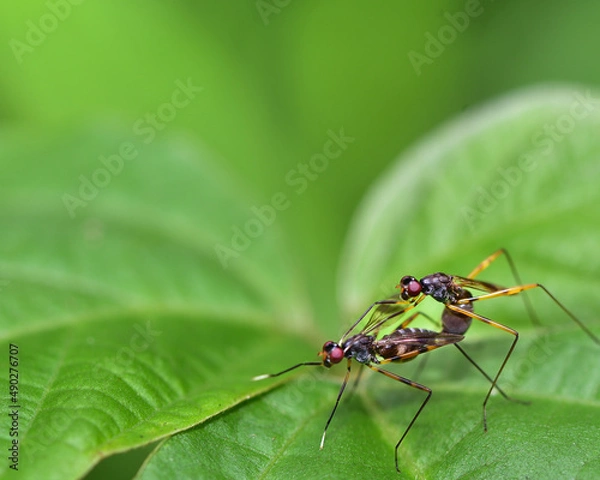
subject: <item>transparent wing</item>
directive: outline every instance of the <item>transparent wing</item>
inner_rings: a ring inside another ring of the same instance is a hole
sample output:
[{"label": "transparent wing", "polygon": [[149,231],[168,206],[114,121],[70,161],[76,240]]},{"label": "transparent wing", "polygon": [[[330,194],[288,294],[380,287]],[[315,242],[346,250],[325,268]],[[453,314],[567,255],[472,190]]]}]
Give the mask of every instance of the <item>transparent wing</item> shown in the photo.
[{"label": "transparent wing", "polygon": [[377,335],[380,329],[396,324],[398,320],[397,317],[414,306],[410,302],[399,299],[397,294],[374,303],[368,309],[350,328],[344,335],[341,343],[354,333],[360,332],[367,335]]},{"label": "transparent wing", "polygon": [[504,289],[503,287],[487,282],[464,277],[456,276],[452,276],[453,281],[459,286],[465,288],[469,288],[481,291],[492,293]]}]

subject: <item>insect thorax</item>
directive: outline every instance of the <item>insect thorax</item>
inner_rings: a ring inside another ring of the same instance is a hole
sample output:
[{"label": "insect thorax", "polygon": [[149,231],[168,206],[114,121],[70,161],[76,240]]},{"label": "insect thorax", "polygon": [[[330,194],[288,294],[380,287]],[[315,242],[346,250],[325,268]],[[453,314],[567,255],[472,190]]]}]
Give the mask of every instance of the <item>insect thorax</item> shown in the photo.
[{"label": "insect thorax", "polygon": [[422,288],[422,293],[432,297],[437,301],[445,304],[452,303],[456,303],[459,299],[464,297],[466,291],[454,283],[452,276],[439,272],[434,274],[423,277],[420,281]]},{"label": "insect thorax", "polygon": [[378,363],[373,351],[373,338],[374,337],[362,334],[357,334],[345,341],[343,347],[346,357],[355,359],[359,363],[365,364],[373,362]]}]

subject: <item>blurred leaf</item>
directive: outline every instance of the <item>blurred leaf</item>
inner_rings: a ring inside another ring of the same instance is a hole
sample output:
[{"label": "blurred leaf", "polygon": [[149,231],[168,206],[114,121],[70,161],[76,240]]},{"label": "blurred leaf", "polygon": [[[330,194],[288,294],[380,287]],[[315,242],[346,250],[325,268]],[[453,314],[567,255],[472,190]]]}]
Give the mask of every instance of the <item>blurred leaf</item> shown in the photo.
[{"label": "blurred leaf", "polygon": [[[1,157],[6,159],[1,183],[0,216],[5,230],[0,238],[1,261],[0,337],[19,346],[21,473],[26,478],[79,478],[105,456],[162,440],[139,476],[168,477],[177,469],[191,478],[225,476],[303,477],[320,475],[347,479],[364,465],[379,478],[394,477],[393,448],[423,396],[377,376],[350,401],[344,401],[330,431],[325,451],[319,453],[318,440],[338,387],[322,381],[319,367],[269,394],[274,382],[250,383],[250,377],[314,358],[321,324],[314,321],[299,266],[290,259],[287,236],[272,224],[223,265],[215,251],[216,244],[228,245],[235,225],[243,229],[253,214],[251,197],[213,166],[208,156],[183,136],[161,136],[148,148],[124,129],[98,125],[66,142],[21,131],[5,131]],[[595,283],[598,214],[595,210],[598,113],[577,107],[577,92],[565,89],[530,90],[467,114],[409,151],[372,191],[357,216],[342,260],[341,295],[346,321],[379,295],[382,280],[389,288],[411,265],[425,273],[445,269],[461,272],[501,245],[512,250],[525,278],[542,279],[597,332],[599,328],[589,290]],[[533,400],[532,406],[513,405],[494,397],[489,408],[490,433],[482,433],[480,405],[488,384],[451,348],[434,353],[421,381],[432,387],[436,395],[403,444],[400,456],[404,475],[429,477],[470,475],[491,478],[497,475],[547,477],[556,472],[592,472],[600,431],[592,425],[600,407],[599,375],[579,367],[596,363],[599,350],[540,293],[535,303],[545,324],[555,326],[551,334],[525,323],[521,302],[489,302],[495,319],[520,328],[523,337],[502,379],[502,386],[514,397]],[[464,345],[488,373],[497,370],[510,341],[501,331],[476,326]],[[545,125],[570,125],[574,127],[550,144]],[[121,162],[113,154],[129,144],[138,154]],[[525,153],[534,169],[517,171]],[[82,201],[65,207],[65,194]],[[509,283],[505,268],[493,266],[500,276]],[[401,372],[409,378],[418,373],[408,367]],[[575,111],[586,115],[569,120]],[[504,456],[507,442],[513,454]]]},{"label": "blurred leaf", "polygon": [[[230,3],[217,0],[170,2],[81,2],[25,0],[0,5],[0,42],[6,46],[0,53],[0,120],[30,124],[46,130],[100,118],[120,118],[131,127],[153,115],[170,102],[178,80],[202,87],[202,92],[167,124],[166,130],[185,129],[201,140],[232,174],[244,179],[259,204],[267,203],[276,192],[284,191],[293,204],[278,220],[291,235],[286,246],[300,258],[313,305],[332,326],[337,319],[333,295],[335,263],[351,215],[366,186],[407,143],[468,103],[470,91],[461,89],[465,78],[461,53],[467,45],[464,38],[458,39],[424,76],[417,76],[406,54],[411,50],[423,50],[425,34],[444,24],[443,9],[452,7],[447,1],[437,0],[415,6],[397,3],[370,5],[340,1],[288,3],[264,20],[255,2]],[[322,151],[329,130],[343,129],[357,141],[339,158],[333,159],[325,171],[310,172],[307,190],[298,197],[287,176],[303,177],[297,170]],[[26,42],[30,31],[51,15],[55,3],[69,11],[33,48],[17,58],[10,42]],[[445,78],[442,87],[436,80],[436,74]],[[336,29],[331,29],[331,18],[336,18]],[[313,278],[324,279],[323,284],[314,283]],[[323,232],[318,239],[311,231]],[[343,189],[338,176],[344,175]]]},{"label": "blurred leaf", "polygon": [[[596,186],[600,143],[596,140],[600,117],[600,96],[594,91],[547,87],[524,90],[476,109],[447,124],[402,155],[371,189],[358,211],[350,230],[340,264],[339,287],[340,302],[346,315],[353,314],[374,298],[382,297],[404,275],[424,276],[439,270],[465,276],[482,260],[501,246],[511,251],[524,282],[541,281],[584,318],[596,318],[596,309],[590,302],[589,290],[600,286],[595,274],[600,267],[600,257],[596,256],[600,222],[600,192]],[[502,284],[514,284],[515,280],[508,273],[505,260],[500,258],[480,276]],[[540,292],[531,292],[542,317],[555,317],[561,312]],[[529,320],[523,318],[520,301],[496,301],[501,307],[515,305],[512,314],[519,312],[518,324],[528,324]]]},{"label": "blurred leaf", "polygon": [[[209,161],[205,153],[183,136],[172,136],[156,140],[148,147],[136,137],[116,133],[114,129],[98,124],[94,134],[82,134],[71,144],[24,133],[7,132],[2,146],[5,163],[0,185],[2,192],[0,215],[5,227],[0,244],[4,256],[0,271],[13,287],[5,296],[2,308],[7,310],[0,320],[0,325],[14,327],[14,321],[26,319],[18,328],[25,331],[37,323],[47,324],[55,321],[49,314],[55,309],[60,316],[90,311],[90,305],[101,311],[123,305],[133,306],[164,305],[189,311],[232,313],[265,321],[264,312],[277,316],[286,314],[287,324],[298,326],[307,321],[308,308],[306,294],[296,277],[289,273],[293,266],[277,225],[267,226],[257,221],[252,209],[252,199]],[[136,154],[131,161],[116,157],[123,145],[130,145]],[[250,219],[257,237],[250,236],[246,224]],[[36,302],[26,301],[33,293],[38,297]],[[9,140],[9,134],[20,139],[14,143]],[[43,308],[44,315],[31,314]]]},{"label": "blurred leaf", "polygon": [[[212,165],[205,154],[183,137],[169,137],[153,142],[151,150],[136,140],[97,127],[93,133],[83,133],[70,143],[14,131],[6,132],[1,143],[4,173],[0,181],[1,252],[0,336],[7,351],[9,342],[18,345],[21,377],[19,385],[21,473],[25,478],[78,478],[102,457],[151,442],[191,426],[268,387],[248,381],[256,373],[253,362],[293,351],[272,328],[278,322],[288,331],[305,331],[309,320],[307,300],[291,269],[281,236],[273,234],[251,244],[223,263],[214,249],[221,242],[230,249],[231,225],[245,225],[250,200]],[[126,161],[114,155],[126,145],[133,145],[138,155]],[[4,445],[10,441],[7,429],[0,433]],[[10,475],[5,461],[0,468],[0,475]],[[298,355],[306,354],[295,335]],[[0,364],[8,372],[8,354]]]},{"label": "blurred leaf", "polygon": [[[374,187],[356,217],[341,264],[340,295],[349,319],[376,297],[383,279],[389,287],[402,273],[430,273],[439,269],[462,273],[501,245],[511,249],[525,278],[543,279],[597,333],[600,325],[590,291],[597,282],[592,274],[598,267],[597,249],[589,246],[599,237],[598,194],[595,174],[599,149],[597,133],[600,121],[596,103],[580,104],[577,90],[547,88],[522,92],[464,115],[412,148]],[[539,291],[535,304],[545,324],[553,324],[553,330],[534,329],[524,315],[522,302],[509,299],[490,302],[496,320],[521,328],[522,337],[500,383],[512,397],[533,402],[528,406],[507,402],[498,396],[491,399],[488,409],[489,433],[483,434],[480,405],[490,385],[451,348],[431,354],[422,382],[432,387],[435,395],[400,449],[401,464],[405,478],[488,478],[509,477],[552,478],[570,476],[591,477],[597,461],[600,428],[593,423],[600,413],[600,374],[581,365],[596,365],[600,349]],[[397,478],[393,465],[393,447],[419,406],[419,394],[382,378],[373,378],[366,391],[344,402],[330,429],[325,451],[318,451],[318,441],[337,390],[307,373],[298,380],[165,441],[140,473],[140,478],[166,478],[180,471],[183,478],[314,478],[352,478],[365,470],[378,478]],[[464,340],[465,347],[487,372],[496,372],[510,344],[510,338],[494,328],[474,326],[475,333]],[[280,368],[270,362],[257,370],[283,368],[303,359],[290,356],[288,362],[272,354]],[[553,142],[544,127],[573,125]],[[497,267],[501,278],[511,283],[505,267]],[[410,369],[401,372],[410,378],[418,373]]]},{"label": "blurred leaf", "polygon": [[[239,49],[240,44],[250,45],[249,35],[231,41],[231,29],[214,28],[216,17],[228,16],[229,22],[240,24],[259,33],[266,31],[257,23],[252,5],[241,8],[217,2],[204,2],[197,13],[184,4],[106,2],[73,4],[69,2],[40,2],[36,0],[25,0],[18,4],[0,7],[1,41],[7,48],[2,51],[3,94],[9,110],[17,120],[27,120],[43,124],[71,124],[105,115],[111,117],[118,116],[132,122],[156,112],[164,104],[169,102],[177,80],[189,80],[205,89],[189,106],[177,112],[176,122],[180,128],[192,126],[201,130],[203,139],[218,148],[229,159],[272,159],[269,141],[272,126],[265,110],[261,89],[248,89],[249,84],[260,85],[255,72],[239,59],[244,55]],[[57,10],[65,12],[52,28],[39,28],[45,19],[58,17],[52,13]],[[10,42],[20,42],[28,47],[23,53],[15,54]],[[232,126],[230,110],[234,106],[239,128]]]}]

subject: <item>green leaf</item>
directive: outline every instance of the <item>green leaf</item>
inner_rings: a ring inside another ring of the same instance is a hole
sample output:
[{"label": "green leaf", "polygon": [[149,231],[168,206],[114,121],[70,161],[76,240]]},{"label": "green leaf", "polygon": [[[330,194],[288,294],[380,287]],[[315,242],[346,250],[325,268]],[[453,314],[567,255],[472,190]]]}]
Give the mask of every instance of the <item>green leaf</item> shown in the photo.
[{"label": "green leaf", "polygon": [[[467,113],[432,134],[401,157],[372,189],[354,219],[340,264],[339,293],[346,324],[374,300],[390,293],[391,288],[403,274],[423,275],[440,270],[465,276],[482,259],[500,247],[509,249],[525,281],[541,281],[597,334],[600,327],[592,294],[598,284],[599,193],[597,186],[600,117],[596,93],[588,103],[580,99],[589,92],[550,87],[523,91]],[[520,300],[509,298],[477,303],[478,311],[520,330],[521,339],[499,383],[511,397],[532,402],[528,406],[493,396],[488,405],[488,433],[483,433],[481,405],[490,384],[452,348],[442,349],[396,371],[432,388],[434,395],[399,450],[403,478],[536,478],[593,477],[598,467],[596,446],[600,443],[600,373],[592,367],[598,364],[600,350],[540,289],[529,292],[544,326],[533,327]],[[423,400],[423,393],[374,374],[353,398],[343,400],[330,428],[324,451],[317,449],[323,425],[333,405],[337,388],[307,372],[278,389],[223,413],[200,426],[173,436],[158,447],[138,476],[143,479],[170,477],[176,472],[183,478],[353,478],[366,472],[373,478],[398,478],[393,467],[393,448]],[[498,370],[513,337],[486,325],[474,325],[463,343],[466,350],[490,374]],[[269,355],[270,362],[256,365],[256,372],[275,371],[311,357]],[[480,276],[507,285],[516,283],[501,258]],[[420,373],[417,368],[426,360],[428,365]]]},{"label": "green leaf", "polygon": [[[563,478],[594,471],[599,428],[590,425],[598,415],[598,394],[588,400],[567,398],[547,386],[559,382],[572,388],[585,390],[590,378],[584,373],[574,375],[562,370],[558,380],[549,380],[543,373],[521,366],[529,360],[539,367],[540,352],[546,349],[553,353],[566,353],[559,334],[549,338],[538,337],[519,352],[521,364],[507,372],[504,379],[512,379],[511,384],[532,387],[532,393],[525,394],[519,389],[519,400],[531,400],[531,405],[510,403],[497,396],[492,399],[488,411],[489,431],[485,434],[482,427],[481,403],[487,391],[487,384],[454,350],[446,350],[428,364],[421,382],[431,386],[434,392],[432,399],[400,448],[399,457],[402,476],[395,473],[393,448],[425,397],[423,393],[378,377],[366,379],[367,387],[342,403],[330,427],[324,449],[320,452],[318,444],[327,417],[333,405],[337,390],[324,375],[306,373],[282,387],[219,416],[198,427],[175,436],[158,447],[137,479],[178,478],[356,478],[356,472],[367,472],[374,478],[493,478],[529,475],[541,478]],[[472,353],[491,353],[499,360],[502,351],[495,342],[486,339]],[[584,362],[597,360],[597,352],[589,350],[580,359]],[[566,355],[576,354],[572,348]]]},{"label": "green leaf", "polygon": [[[22,336],[12,341],[19,346],[23,376],[20,396],[23,407],[21,411],[20,437],[23,462],[22,469],[32,477],[75,478],[104,456],[150,442],[191,426],[246,399],[266,386],[248,382],[254,372],[251,364],[265,358],[262,349],[276,353],[279,338],[265,338],[265,331],[229,323],[225,329],[220,319],[190,314],[161,313],[158,308],[129,312],[122,310],[112,315],[88,316],[85,322],[73,323]],[[56,458],[65,458],[70,460],[56,467]],[[243,357],[237,347],[247,343]],[[208,338],[211,342],[199,342],[197,336]]]},{"label": "green leaf", "polygon": [[[600,191],[596,187],[597,159],[600,147],[596,134],[600,118],[600,97],[590,90],[546,87],[524,90],[469,112],[441,127],[401,156],[369,191],[352,224],[340,263],[339,288],[340,302],[346,315],[353,314],[374,298],[381,298],[404,275],[422,276],[440,270],[465,276],[483,259],[502,246],[511,252],[525,282],[540,281],[585,318],[596,318],[589,301],[589,289],[600,285],[594,273],[600,266],[600,261],[592,252],[597,249]],[[515,283],[502,258],[480,276],[507,285]],[[531,297],[540,298],[541,314],[555,316],[560,312],[536,291]],[[521,318],[517,324],[528,324],[527,318]],[[508,302],[521,309],[519,302]]]},{"label": "green leaf", "polygon": [[[99,126],[92,133],[83,130],[71,143],[38,136],[33,143],[28,132],[5,132],[1,143],[4,173],[0,182],[1,252],[0,337],[7,353],[9,343],[18,346],[20,474],[25,478],[79,478],[104,456],[143,445],[190,427],[269,387],[249,381],[256,373],[254,363],[262,364],[272,355],[307,354],[296,334],[291,348],[272,327],[284,315],[287,331],[300,330],[309,317],[303,288],[289,275],[290,263],[280,235],[265,235],[223,262],[215,252],[216,244],[230,246],[231,227],[250,218],[248,197],[215,168],[205,154],[183,137],[164,137],[147,146],[136,139]],[[139,153],[130,160],[117,159],[114,155],[127,142]],[[3,446],[12,441],[6,428],[0,432]],[[5,460],[0,466],[0,476],[12,475]],[[1,360],[2,371],[8,372],[8,352]],[[111,167],[100,157],[112,159]]]},{"label": "green leaf", "polygon": [[[368,413],[358,404],[344,413],[343,421],[335,425],[323,450],[318,451],[323,426],[337,393],[337,387],[324,382],[322,376],[303,375],[298,382],[291,382],[267,395],[263,395],[199,428],[195,428],[183,435],[177,435],[159,447],[139,479],[184,478],[315,478],[337,474],[339,467],[346,473],[350,469],[368,468],[377,477],[385,476],[390,465],[380,458],[382,450],[389,454],[389,447],[382,439],[375,424],[369,421]],[[355,455],[351,454],[367,437],[373,441],[368,451]],[[242,462],[233,459],[244,458]]]}]

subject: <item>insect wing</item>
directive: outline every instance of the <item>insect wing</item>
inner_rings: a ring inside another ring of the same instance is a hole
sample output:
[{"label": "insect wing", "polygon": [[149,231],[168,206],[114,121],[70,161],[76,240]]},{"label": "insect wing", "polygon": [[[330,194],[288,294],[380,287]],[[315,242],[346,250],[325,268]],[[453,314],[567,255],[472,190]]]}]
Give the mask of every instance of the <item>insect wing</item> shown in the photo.
[{"label": "insect wing", "polygon": [[384,337],[381,340],[387,339],[396,343],[403,344],[413,345],[417,346],[422,345],[431,345],[442,346],[459,342],[465,337],[462,335],[439,332],[417,328],[407,328],[405,329],[399,329]]},{"label": "insect wing", "polygon": [[388,362],[402,362],[410,360],[421,354],[446,345],[460,342],[465,336],[449,333],[443,333],[422,329],[409,328],[405,329],[399,329],[389,334],[374,342],[374,348],[377,354]]},{"label": "insect wing", "polygon": [[398,299],[399,296],[395,295],[375,306],[371,315],[367,323],[363,326],[361,330],[364,334],[371,335],[377,335],[379,330],[389,325],[391,321],[414,306],[409,303]]},{"label": "insect wing", "polygon": [[465,288],[469,288],[490,293],[492,293],[503,289],[505,288],[488,282],[462,277],[456,276],[452,277],[457,286]]}]

